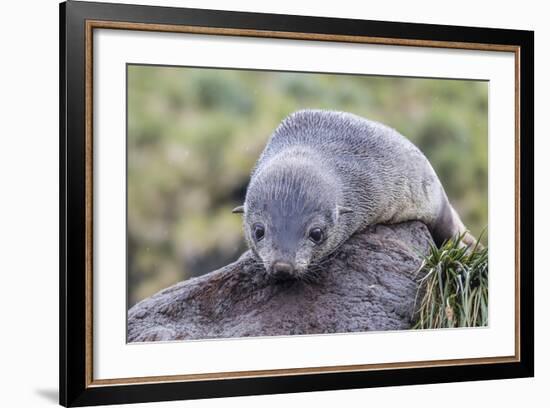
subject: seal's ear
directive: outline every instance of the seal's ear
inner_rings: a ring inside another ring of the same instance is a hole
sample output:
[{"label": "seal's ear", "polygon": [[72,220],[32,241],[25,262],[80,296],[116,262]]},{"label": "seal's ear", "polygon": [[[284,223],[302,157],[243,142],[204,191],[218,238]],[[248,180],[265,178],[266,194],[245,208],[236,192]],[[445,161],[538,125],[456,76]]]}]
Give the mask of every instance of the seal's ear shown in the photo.
[{"label": "seal's ear", "polygon": [[232,211],[232,213],[244,213],[244,205],[239,206],[235,207]]},{"label": "seal's ear", "polygon": [[339,215],[350,213],[352,213],[354,212],[351,208],[338,205],[337,206],[337,210]]}]

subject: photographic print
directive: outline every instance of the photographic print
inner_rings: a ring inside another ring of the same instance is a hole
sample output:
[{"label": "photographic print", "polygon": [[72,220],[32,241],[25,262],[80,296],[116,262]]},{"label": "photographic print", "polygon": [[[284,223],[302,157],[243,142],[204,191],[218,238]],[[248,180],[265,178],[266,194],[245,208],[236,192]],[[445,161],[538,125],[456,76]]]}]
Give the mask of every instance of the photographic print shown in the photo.
[{"label": "photographic print", "polygon": [[175,341],[258,336],[283,336],[396,330],[480,327],[489,325],[488,267],[488,81],[475,80],[234,69],[136,64],[127,64],[127,342]]},{"label": "photographic print", "polygon": [[534,376],[533,249],[533,31],[449,26],[70,1],[60,4],[60,403],[71,406],[175,400],[525,377]]}]

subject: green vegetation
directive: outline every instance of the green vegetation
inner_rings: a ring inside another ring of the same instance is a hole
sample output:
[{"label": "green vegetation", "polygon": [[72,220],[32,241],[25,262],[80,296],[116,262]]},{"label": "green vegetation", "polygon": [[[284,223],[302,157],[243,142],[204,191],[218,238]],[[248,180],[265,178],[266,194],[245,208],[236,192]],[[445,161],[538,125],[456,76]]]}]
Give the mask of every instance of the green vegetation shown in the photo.
[{"label": "green vegetation", "polygon": [[487,111],[488,83],[480,81],[446,80],[298,73],[130,65],[128,71],[128,306],[178,281],[210,271],[235,260],[245,248],[240,217],[230,213],[232,208],[242,203],[251,169],[271,133],[284,117],[298,109],[313,108],[347,111],[387,124],[408,137],[427,155],[443,183],[451,201],[472,233],[477,236],[487,223]]},{"label": "green vegetation", "polygon": [[488,322],[488,249],[480,246],[478,241],[472,249],[461,244],[461,235],[448,241],[439,249],[432,245],[429,253],[425,258],[419,273],[424,274],[419,291],[422,294],[415,328],[420,329],[487,326]]}]

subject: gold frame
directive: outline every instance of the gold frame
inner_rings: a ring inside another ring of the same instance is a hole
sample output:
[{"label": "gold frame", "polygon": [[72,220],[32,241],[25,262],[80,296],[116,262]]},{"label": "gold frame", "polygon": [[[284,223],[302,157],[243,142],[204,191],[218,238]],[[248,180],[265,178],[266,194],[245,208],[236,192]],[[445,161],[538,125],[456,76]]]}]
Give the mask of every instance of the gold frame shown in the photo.
[{"label": "gold frame", "polygon": [[[520,165],[519,161],[520,137],[520,46],[509,45],[388,38],[377,37],[321,34],[277,31],[271,31],[157,24],[94,20],[87,20],[85,30],[85,43],[86,49],[85,60],[85,96],[86,104],[85,121],[86,125],[85,140],[85,196],[86,200],[85,213],[85,265],[86,311],[85,327],[86,333],[85,362],[85,388],[118,385],[228,379],[327,373],[432,367],[478,364],[512,363],[521,361],[520,350],[520,216]],[[93,33],[93,29],[113,29],[212,35],[304,40],[423,47],[508,52],[513,52],[515,57],[515,249],[515,352],[513,356],[490,357],[423,361],[296,368],[178,375],[105,379],[93,379]]]}]

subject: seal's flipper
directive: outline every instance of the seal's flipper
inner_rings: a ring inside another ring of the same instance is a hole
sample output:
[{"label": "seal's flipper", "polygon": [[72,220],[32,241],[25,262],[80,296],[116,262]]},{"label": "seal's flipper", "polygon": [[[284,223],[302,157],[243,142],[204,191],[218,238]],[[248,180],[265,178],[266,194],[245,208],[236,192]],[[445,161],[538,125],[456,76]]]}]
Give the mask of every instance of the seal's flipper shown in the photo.
[{"label": "seal's flipper", "polygon": [[[462,241],[463,245],[473,248],[479,240],[468,231],[467,231],[458,214],[450,204],[446,198],[441,208],[439,215],[434,223],[429,228],[435,243],[439,248],[446,241],[454,238],[462,234]],[[479,242],[478,247],[483,249],[483,247]]]},{"label": "seal's flipper", "polygon": [[446,241],[463,232],[464,231],[464,227],[457,214],[448,201],[446,197],[443,197],[438,217],[436,219],[432,224],[428,226],[435,243],[439,248]]}]

